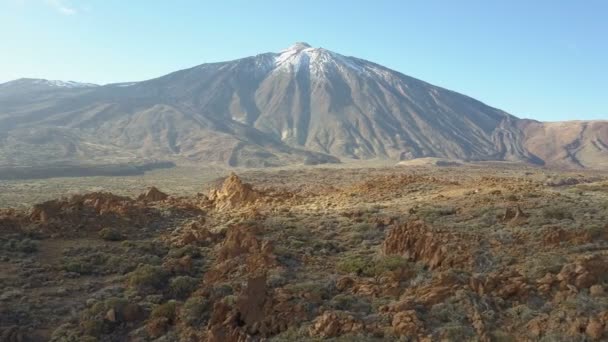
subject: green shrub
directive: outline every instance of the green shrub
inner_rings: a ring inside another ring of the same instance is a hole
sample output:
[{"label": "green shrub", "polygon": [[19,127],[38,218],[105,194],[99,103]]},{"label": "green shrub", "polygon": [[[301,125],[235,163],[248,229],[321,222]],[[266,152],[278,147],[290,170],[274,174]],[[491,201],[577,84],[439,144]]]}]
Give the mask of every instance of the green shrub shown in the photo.
[{"label": "green shrub", "polygon": [[8,250],[17,252],[30,253],[35,253],[38,249],[38,242],[26,238],[22,239],[11,239],[6,242],[5,247]]},{"label": "green shrub", "polygon": [[177,313],[177,301],[170,301],[155,307],[151,313],[151,318],[165,318],[171,323],[175,322],[175,320]]},{"label": "green shrub", "polygon": [[104,321],[102,320],[90,319],[92,320],[87,320],[81,321],[80,326],[84,333],[88,335],[96,337],[100,336],[105,333],[105,328]]},{"label": "green shrub", "polygon": [[128,274],[128,282],[130,286],[140,289],[160,289],[164,287],[168,279],[168,273],[163,268],[159,266],[145,265],[140,265],[136,270]]},{"label": "green shrub", "polygon": [[118,230],[111,228],[104,228],[99,232],[99,236],[104,240],[109,241],[121,241],[125,239],[125,237]]},{"label": "green shrub", "polygon": [[408,261],[402,257],[398,256],[388,256],[375,259],[360,257],[345,257],[337,263],[337,270],[344,273],[356,274],[362,276],[378,276],[390,271],[394,271],[403,268],[409,267]]},{"label": "green shrub", "polygon": [[556,207],[551,207],[543,208],[542,213],[544,217],[544,218],[549,219],[561,220],[568,219],[573,219],[573,217],[569,209],[564,206],[554,206]]},{"label": "green shrub", "polygon": [[362,275],[367,271],[370,264],[370,260],[360,257],[346,257],[339,261],[336,266],[339,272],[348,273]]},{"label": "green shrub", "polygon": [[66,271],[76,273],[83,275],[85,275],[93,273],[94,267],[89,263],[85,262],[81,260],[73,260],[71,261],[67,261],[67,262],[63,264],[63,269]]},{"label": "green shrub", "polygon": [[404,258],[400,256],[388,256],[380,258],[373,264],[374,272],[376,275],[380,275],[386,272],[391,271],[395,271],[399,269],[403,269],[409,267],[409,262]]},{"label": "green shrub", "polygon": [[348,294],[339,294],[332,298],[328,305],[335,309],[345,311],[349,311],[361,313],[370,313],[372,308],[371,304],[365,301],[361,298]]},{"label": "green shrub", "polygon": [[180,317],[187,325],[192,326],[197,326],[205,322],[209,319],[211,312],[211,303],[206,299],[202,297],[190,297],[184,304],[181,309],[180,313]]},{"label": "green shrub", "polygon": [[171,280],[170,286],[169,286],[171,293],[175,298],[182,299],[188,297],[196,288],[199,282],[199,280],[195,278],[187,276],[180,276]]},{"label": "green shrub", "polygon": [[169,257],[174,258],[180,258],[185,256],[188,255],[194,258],[195,258],[200,256],[200,252],[199,248],[193,245],[188,245],[183,247],[169,250],[168,255]]}]

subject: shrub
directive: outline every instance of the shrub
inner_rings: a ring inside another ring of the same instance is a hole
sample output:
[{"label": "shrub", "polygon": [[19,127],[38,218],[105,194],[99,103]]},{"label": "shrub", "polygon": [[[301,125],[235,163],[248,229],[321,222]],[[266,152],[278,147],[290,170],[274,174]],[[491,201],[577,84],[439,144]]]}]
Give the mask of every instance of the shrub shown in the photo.
[{"label": "shrub", "polygon": [[71,323],[66,323],[57,327],[52,333],[50,338],[50,342],[78,342],[82,339],[78,330],[78,327]]},{"label": "shrub", "polygon": [[91,336],[97,337],[102,335],[105,331],[104,321],[102,320],[90,319],[92,320],[85,320],[80,323],[80,326],[84,333]]},{"label": "shrub", "polygon": [[99,236],[104,240],[109,241],[121,241],[125,239],[125,238],[118,230],[111,228],[104,228],[99,232]]},{"label": "shrub", "polygon": [[192,326],[196,326],[201,324],[208,320],[211,312],[211,307],[210,302],[206,299],[202,297],[192,297],[187,300],[182,307],[180,313],[180,317],[187,325]]},{"label": "shrub", "polygon": [[404,258],[400,256],[389,256],[383,257],[379,259],[373,264],[374,272],[376,275],[380,275],[386,272],[391,271],[395,271],[399,269],[403,269],[409,267],[408,261]]},{"label": "shrub", "polygon": [[444,340],[451,341],[470,341],[471,337],[475,336],[475,332],[470,327],[463,325],[452,323],[450,323],[444,326],[443,326],[438,329],[440,335]]},{"label": "shrub", "polygon": [[371,312],[372,306],[361,298],[352,295],[346,294],[338,294],[329,302],[330,306],[337,310],[350,311],[362,313],[367,313]]},{"label": "shrub", "polygon": [[286,285],[285,288],[294,293],[298,293],[302,294],[305,293],[309,295],[309,298],[324,299],[331,298],[331,294],[335,288],[335,284],[332,280],[326,281],[314,281],[310,280],[312,281],[307,281],[294,283]]},{"label": "shrub", "polygon": [[188,255],[194,258],[199,257],[200,255],[200,251],[198,247],[192,245],[188,245],[183,247],[175,249],[171,249],[168,253],[168,256],[172,258],[180,258],[185,256]]},{"label": "shrub", "polygon": [[171,294],[175,297],[181,299],[188,297],[196,288],[198,284],[198,279],[192,277],[186,276],[180,276],[171,280],[170,287]]},{"label": "shrub", "polygon": [[128,282],[130,286],[140,289],[160,289],[164,287],[168,279],[168,274],[163,268],[159,266],[145,265],[140,265],[136,270],[128,274]]},{"label": "shrub", "polygon": [[172,300],[160,305],[153,309],[151,313],[151,318],[165,318],[171,323],[175,322],[177,311],[177,302]]},{"label": "shrub", "polygon": [[77,273],[82,275],[89,274],[93,273],[94,268],[92,264],[86,262],[81,260],[71,260],[67,262],[63,265],[63,269],[68,272],[70,272]]},{"label": "shrub", "polygon": [[562,220],[567,219],[573,219],[573,217],[569,209],[563,206],[555,206],[557,207],[553,207],[543,208],[542,213],[545,218],[548,219]]},{"label": "shrub", "polygon": [[425,208],[421,208],[418,212],[418,216],[430,222],[434,221],[441,217],[453,215],[457,213],[456,209],[452,207],[427,207]]},{"label": "shrub", "polygon": [[359,275],[363,275],[368,268],[370,263],[370,261],[361,257],[346,257],[339,261],[336,266],[339,271],[345,273],[353,273]]},{"label": "shrub", "polygon": [[22,239],[10,239],[6,244],[6,249],[13,251],[21,252],[26,253],[35,253],[38,249],[38,242],[26,238]]},{"label": "shrub", "polygon": [[362,276],[378,276],[390,271],[394,271],[399,269],[408,267],[408,261],[400,256],[387,256],[376,259],[357,257],[346,257],[337,263],[337,269],[341,272],[355,274]]}]

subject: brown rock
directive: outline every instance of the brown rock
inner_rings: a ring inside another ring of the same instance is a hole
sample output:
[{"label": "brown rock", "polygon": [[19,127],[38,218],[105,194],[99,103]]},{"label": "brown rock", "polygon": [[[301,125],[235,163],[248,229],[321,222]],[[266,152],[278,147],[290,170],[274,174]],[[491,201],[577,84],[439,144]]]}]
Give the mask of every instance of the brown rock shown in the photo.
[{"label": "brown rock", "polygon": [[353,286],[355,282],[354,279],[348,276],[343,276],[338,280],[336,284],[336,288],[340,291],[344,291],[349,288]]},{"label": "brown rock", "polygon": [[333,312],[327,311],[316,318],[309,330],[310,335],[314,337],[328,338],[335,337],[345,334],[361,332],[364,328],[364,324],[350,315],[340,312]]},{"label": "brown rock", "polygon": [[574,285],[579,289],[589,288],[592,285],[597,281],[597,277],[592,274],[592,273],[585,271],[584,272],[578,275],[577,276],[574,282]]},{"label": "brown rock", "polygon": [[121,313],[122,317],[123,318],[125,322],[133,322],[138,321],[142,319],[144,314],[142,309],[139,305],[131,303],[128,303],[124,308]]},{"label": "brown rock", "polygon": [[138,198],[138,200],[149,202],[154,202],[166,200],[169,196],[165,193],[156,188],[157,187],[151,186],[145,193],[141,194]]},{"label": "brown rock", "polygon": [[605,295],[605,293],[604,289],[602,285],[596,284],[597,285],[593,285],[589,288],[590,294],[593,297],[600,297]]},{"label": "brown rock", "polygon": [[459,238],[455,235],[434,230],[427,226],[424,222],[418,220],[416,221],[411,221],[404,225],[394,225],[387,235],[382,246],[383,253],[387,255],[400,255],[414,261],[421,261],[428,265],[432,270],[443,265],[447,266],[451,266],[464,263],[470,257],[469,253],[464,251],[458,247]]},{"label": "brown rock", "polygon": [[400,336],[404,336],[415,337],[424,329],[423,324],[418,318],[417,314],[415,310],[409,310],[407,311],[399,312],[393,316],[392,325],[393,330],[396,335]]},{"label": "brown rock", "polygon": [[111,310],[108,310],[105,316],[106,321],[115,322],[117,321],[116,311],[113,309],[109,309]]},{"label": "brown rock", "polygon": [[[246,325],[250,327],[254,327],[264,319],[264,305],[266,302],[267,295],[266,280],[266,275],[264,274],[257,277],[249,278],[247,282],[247,286],[237,300],[236,304],[241,320],[243,320]],[[255,327],[252,332],[257,333]],[[265,331],[261,333],[266,333]]]},{"label": "brown rock", "polygon": [[595,318],[591,318],[585,329],[585,332],[592,340],[597,341],[601,339],[604,332],[604,326],[600,321]]},{"label": "brown rock", "polygon": [[231,173],[229,177],[224,182],[220,189],[212,191],[209,196],[209,200],[213,203],[216,208],[221,210],[226,209],[232,209],[249,205],[253,203],[261,197],[260,193],[254,190],[250,184],[244,183],[241,180],[235,173]]}]

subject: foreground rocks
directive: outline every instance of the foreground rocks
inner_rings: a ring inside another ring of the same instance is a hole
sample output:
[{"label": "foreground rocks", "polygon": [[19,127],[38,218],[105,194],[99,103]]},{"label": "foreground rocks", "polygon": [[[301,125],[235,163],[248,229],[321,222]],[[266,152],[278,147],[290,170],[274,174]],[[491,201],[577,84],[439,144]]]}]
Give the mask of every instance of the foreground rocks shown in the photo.
[{"label": "foreground rocks", "polygon": [[[276,339],[281,341],[350,340],[472,341],[607,340],[608,315],[608,277],[606,193],[598,191],[581,194],[565,185],[557,189],[523,176],[501,177],[470,170],[424,175],[378,169],[361,171],[342,170],[300,171],[282,171],[265,180],[258,172],[248,175],[249,185],[233,173],[211,192],[183,198],[152,187],[136,198],[99,192],[45,202],[26,210],[0,209],[0,341],[73,341],[259,341]],[[316,184],[328,178],[333,186]]]}]

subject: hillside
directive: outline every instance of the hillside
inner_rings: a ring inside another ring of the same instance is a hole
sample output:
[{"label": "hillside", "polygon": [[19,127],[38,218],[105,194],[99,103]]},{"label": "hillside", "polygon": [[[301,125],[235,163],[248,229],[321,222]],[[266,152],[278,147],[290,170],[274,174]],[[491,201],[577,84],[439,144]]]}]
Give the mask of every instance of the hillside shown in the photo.
[{"label": "hillside", "polygon": [[229,166],[261,167],[294,164],[336,163],[341,159],[367,159],[374,158],[400,160],[429,157],[465,160],[508,160],[563,167],[604,167],[608,158],[606,135],[608,122],[596,122],[589,124],[593,129],[580,139],[581,124],[564,126],[523,120],[464,95],[429,84],[371,62],[299,43],[277,53],[268,53],[226,62],[205,64],[146,81],[101,86],[69,82],[23,79],[0,85],[0,162],[4,165],[26,166],[62,163],[110,163],[170,161],[178,163],[204,163]]}]

